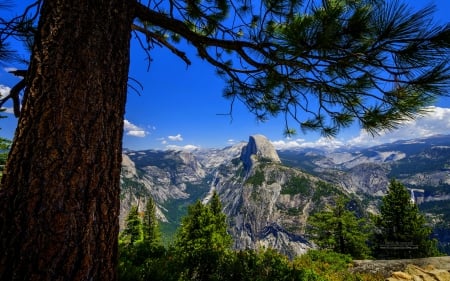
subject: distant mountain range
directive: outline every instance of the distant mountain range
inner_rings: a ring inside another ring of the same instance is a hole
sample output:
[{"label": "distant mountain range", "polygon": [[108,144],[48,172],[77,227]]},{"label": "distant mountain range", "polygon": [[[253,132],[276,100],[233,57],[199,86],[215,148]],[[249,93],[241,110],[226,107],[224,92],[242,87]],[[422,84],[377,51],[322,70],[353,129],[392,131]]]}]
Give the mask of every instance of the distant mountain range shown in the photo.
[{"label": "distant mountain range", "polygon": [[389,179],[395,178],[403,182],[410,190],[413,198],[434,224],[436,236],[447,248],[450,240],[450,136],[436,136],[413,140],[402,141],[366,148],[315,149],[311,148],[276,151],[273,146],[263,135],[250,136],[249,141],[221,149],[201,149],[193,151],[163,151],[153,150],[133,151],[127,150],[123,153],[121,222],[132,204],[143,206],[150,195],[157,202],[158,214],[165,237],[171,237],[185,214],[188,206],[198,200],[207,201],[212,191],[218,192],[228,218],[230,232],[234,239],[236,248],[272,247],[290,256],[301,254],[312,246],[305,235],[306,221],[310,213],[322,208],[338,194],[351,198],[354,210],[362,214],[366,212],[376,212],[381,198],[386,192]]}]

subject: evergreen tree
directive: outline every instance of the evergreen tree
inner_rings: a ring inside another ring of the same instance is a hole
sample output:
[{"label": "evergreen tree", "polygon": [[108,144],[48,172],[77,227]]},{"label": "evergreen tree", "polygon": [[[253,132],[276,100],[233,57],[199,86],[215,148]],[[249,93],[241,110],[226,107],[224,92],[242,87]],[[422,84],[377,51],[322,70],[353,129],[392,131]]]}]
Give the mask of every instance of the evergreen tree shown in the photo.
[{"label": "evergreen tree", "polygon": [[[122,281],[128,280],[132,281],[147,280],[167,280],[166,271],[164,268],[164,263],[166,251],[162,243],[157,221],[156,216],[156,208],[153,199],[149,198],[146,205],[143,220],[139,215],[137,206],[132,206],[126,220],[126,226],[120,235],[119,244],[119,269],[118,267],[119,279]],[[164,277],[157,277],[162,275]]]},{"label": "evergreen tree", "polygon": [[430,237],[432,230],[426,223],[425,217],[420,212],[416,204],[411,201],[410,193],[400,181],[391,180],[388,188],[387,195],[383,197],[382,204],[380,208],[380,215],[375,218],[376,231],[374,237],[374,252],[378,257],[391,258],[415,258],[439,255],[437,248],[437,241]]},{"label": "evergreen tree", "polygon": [[221,268],[226,262],[232,242],[231,237],[226,230],[227,227],[224,215],[221,210],[221,204],[218,195],[214,194],[209,204],[205,206],[199,201],[189,207],[187,216],[183,218],[181,226],[177,233],[174,248],[182,270],[181,276],[190,280],[220,280],[222,277]]},{"label": "evergreen tree", "polygon": [[[194,48],[202,59],[214,66],[227,83],[224,96],[233,100],[242,100],[260,121],[280,113],[304,130],[315,130],[324,135],[333,135],[357,121],[368,131],[395,128],[401,121],[418,116],[433,99],[448,94],[449,76],[448,56],[450,25],[432,25],[433,6],[414,11],[398,1],[351,0],[275,1],[240,1],[226,0],[210,1],[108,0],[72,1],[28,0],[30,4],[22,14],[9,21],[0,21],[1,47],[6,46],[16,28],[11,22],[23,23],[38,20],[33,45],[29,66],[23,73],[24,79],[15,86],[14,94],[9,96],[20,115],[16,136],[6,166],[8,173],[3,176],[0,191],[0,280],[116,279],[118,220],[120,197],[120,176],[123,128],[130,57],[130,39],[138,40],[151,60],[150,51],[156,46],[167,48],[189,65],[191,61],[182,48]],[[295,130],[287,124],[285,133],[291,135]],[[24,96],[21,107],[18,93],[23,90]]]},{"label": "evergreen tree", "polygon": [[370,255],[370,250],[367,244],[370,233],[370,228],[367,219],[362,218],[358,219],[355,214],[355,213],[347,209],[347,204],[350,200],[340,197],[336,201],[335,206],[323,211],[318,212],[310,216],[308,220],[310,226],[309,231],[313,241],[322,249],[327,249],[338,253],[351,255],[352,257],[357,259],[366,258]]},{"label": "evergreen tree", "polygon": [[139,216],[138,207],[134,205],[135,206],[132,206],[129,212],[125,221],[125,227],[121,234],[121,241],[126,245],[130,245],[130,246],[134,245],[134,243],[142,239],[142,224],[141,220]]},{"label": "evergreen tree", "polygon": [[[7,158],[11,145],[12,142],[9,140],[2,137],[0,137],[0,180],[1,178],[4,166],[6,163]],[[6,109],[0,108],[0,113],[4,112],[5,110]],[[5,118],[7,117],[5,116],[0,114],[0,119]],[[0,61],[1,59],[1,53],[2,51],[0,46],[0,48]],[[1,2],[0,4],[0,9],[1,7]]]},{"label": "evergreen tree", "polygon": [[153,198],[149,197],[146,206],[142,225],[143,231],[143,242],[156,245],[162,245],[161,235],[157,218],[156,217],[156,206]]}]

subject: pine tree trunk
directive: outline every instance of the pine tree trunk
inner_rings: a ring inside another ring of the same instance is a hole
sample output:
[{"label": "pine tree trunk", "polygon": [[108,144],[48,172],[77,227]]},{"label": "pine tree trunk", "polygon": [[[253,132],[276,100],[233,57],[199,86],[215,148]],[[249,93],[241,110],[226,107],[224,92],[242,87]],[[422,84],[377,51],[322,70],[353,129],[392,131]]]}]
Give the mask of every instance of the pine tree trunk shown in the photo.
[{"label": "pine tree trunk", "polygon": [[28,84],[17,131],[0,189],[0,280],[116,280],[117,247],[123,118],[126,98],[132,16],[132,1],[122,0],[82,0],[78,1],[56,0],[44,1],[28,75]]}]

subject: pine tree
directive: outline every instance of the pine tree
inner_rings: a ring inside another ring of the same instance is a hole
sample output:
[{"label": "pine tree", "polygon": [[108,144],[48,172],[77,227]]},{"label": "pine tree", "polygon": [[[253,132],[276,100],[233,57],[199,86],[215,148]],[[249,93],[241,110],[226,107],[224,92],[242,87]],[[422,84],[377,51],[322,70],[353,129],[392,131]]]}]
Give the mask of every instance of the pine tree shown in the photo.
[{"label": "pine tree", "polygon": [[120,280],[140,281],[141,280],[163,280],[166,278],[158,279],[154,276],[165,274],[162,261],[166,252],[161,240],[161,234],[158,227],[158,222],[156,218],[156,206],[151,196],[147,202],[143,220],[139,215],[137,206],[132,207],[125,221],[126,225],[120,236],[119,245],[119,262],[118,271]]},{"label": "pine tree", "polygon": [[340,197],[336,201],[336,205],[326,210],[315,213],[309,217],[308,222],[310,226],[309,231],[313,241],[322,249],[326,249],[343,254],[348,254],[357,259],[366,258],[370,255],[370,250],[367,243],[368,243],[370,232],[370,227],[367,219],[362,218],[358,219],[355,214],[355,213],[347,209],[347,204],[350,200]]},{"label": "pine tree", "polygon": [[142,224],[143,234],[143,242],[156,245],[162,245],[161,235],[157,218],[156,217],[156,206],[153,198],[149,197],[146,206],[145,210]]},{"label": "pine tree", "polygon": [[183,218],[181,227],[177,233],[174,248],[180,263],[180,267],[185,270],[181,274],[191,280],[215,280],[211,278],[220,278],[221,274],[220,268],[225,262],[228,256],[232,241],[230,235],[226,232],[227,227],[225,217],[221,210],[221,204],[218,195],[215,193],[208,205],[204,205],[199,201],[189,207],[187,216]]},{"label": "pine tree", "polygon": [[415,258],[439,255],[437,248],[437,240],[431,239],[430,235],[432,231],[431,227],[427,226],[426,220],[424,215],[420,213],[417,205],[411,201],[410,193],[403,184],[395,179],[391,180],[388,188],[387,195],[383,197],[382,204],[380,208],[380,215],[375,218],[376,232],[374,236],[374,252],[378,257],[391,258]]},{"label": "pine tree", "polygon": [[135,206],[132,206],[129,212],[125,221],[125,227],[121,234],[121,239],[123,244],[130,246],[134,245],[134,243],[142,239],[142,222],[139,216],[138,207],[134,205]]}]

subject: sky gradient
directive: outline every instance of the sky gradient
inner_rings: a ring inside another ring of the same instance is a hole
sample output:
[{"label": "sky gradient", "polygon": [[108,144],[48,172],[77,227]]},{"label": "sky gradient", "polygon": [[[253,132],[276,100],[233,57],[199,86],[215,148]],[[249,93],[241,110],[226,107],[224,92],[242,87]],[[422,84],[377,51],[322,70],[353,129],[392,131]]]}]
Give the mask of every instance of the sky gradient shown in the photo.
[{"label": "sky gradient", "polygon": [[[132,41],[129,89],[124,128],[124,148],[135,149],[206,148],[221,148],[242,141],[246,141],[251,134],[262,134],[268,137],[279,149],[289,147],[331,145],[373,145],[403,139],[408,139],[436,134],[450,134],[450,98],[438,100],[436,104],[429,108],[430,114],[407,124],[395,131],[387,133],[381,132],[380,136],[374,138],[361,131],[357,125],[344,130],[333,140],[320,138],[320,134],[312,133],[302,134],[301,130],[292,138],[288,139],[283,136],[284,118],[275,118],[263,123],[258,123],[253,115],[240,103],[235,103],[230,116],[231,103],[222,97],[224,82],[216,75],[213,67],[199,58],[191,47],[184,49],[193,63],[189,67],[180,59],[167,50],[157,47],[151,50],[151,62],[139,47],[136,40]],[[406,1],[412,6],[418,8],[430,3],[435,3],[437,7],[435,18],[437,23],[450,23],[450,1],[444,0],[427,1],[423,0]],[[6,94],[18,80],[6,72],[16,65],[2,65],[0,72],[0,94]],[[17,120],[11,114],[5,114],[9,117],[0,121],[0,136],[12,139]],[[19,12],[19,8],[9,11],[13,16]],[[135,80],[142,84],[143,88],[138,85]],[[4,11],[1,16],[6,16]]]}]

